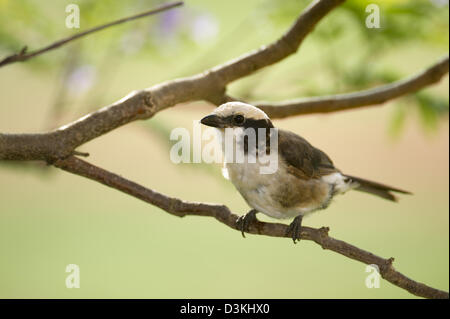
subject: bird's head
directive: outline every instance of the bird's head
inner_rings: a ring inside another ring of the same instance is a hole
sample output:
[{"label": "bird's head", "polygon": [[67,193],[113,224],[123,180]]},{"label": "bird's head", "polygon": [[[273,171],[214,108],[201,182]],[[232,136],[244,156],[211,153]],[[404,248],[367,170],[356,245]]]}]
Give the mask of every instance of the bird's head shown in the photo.
[{"label": "bird's head", "polygon": [[274,128],[267,114],[258,108],[252,105],[240,102],[229,102],[219,106],[209,115],[200,120],[202,124],[220,129],[229,128],[235,128],[239,127],[246,128],[252,127],[253,128]]}]

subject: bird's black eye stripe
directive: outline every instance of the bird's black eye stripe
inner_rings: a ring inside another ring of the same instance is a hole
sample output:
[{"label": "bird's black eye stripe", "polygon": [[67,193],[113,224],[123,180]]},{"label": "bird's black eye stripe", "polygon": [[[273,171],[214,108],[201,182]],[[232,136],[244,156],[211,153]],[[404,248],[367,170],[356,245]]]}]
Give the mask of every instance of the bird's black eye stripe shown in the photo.
[{"label": "bird's black eye stripe", "polygon": [[245,121],[245,119],[243,115],[238,114],[233,116],[233,123],[237,125],[242,125]]}]

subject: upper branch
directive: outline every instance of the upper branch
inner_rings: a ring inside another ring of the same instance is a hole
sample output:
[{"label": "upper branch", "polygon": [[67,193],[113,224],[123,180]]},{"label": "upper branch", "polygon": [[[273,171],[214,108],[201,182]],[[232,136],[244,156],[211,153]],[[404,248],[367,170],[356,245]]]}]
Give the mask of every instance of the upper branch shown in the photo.
[{"label": "upper branch", "polygon": [[211,69],[219,78],[221,83],[225,85],[233,81],[249,75],[254,72],[265,67],[276,63],[284,59],[297,51],[299,47],[305,38],[313,29],[318,22],[333,9],[346,0],[325,0],[312,2],[303,12],[287,32],[277,41],[229,62]]},{"label": "upper branch", "polygon": [[[79,175],[106,185],[158,207],[171,214],[180,217],[191,215],[212,217],[233,229],[238,230],[236,223],[238,216],[230,211],[226,206],[213,204],[190,202],[167,196],[133,182],[78,158],[73,156],[62,160],[57,160],[53,165],[74,174]],[[325,227],[317,229],[302,226],[301,233],[301,239],[314,241],[324,249],[328,249],[352,259],[370,265],[374,264],[378,266],[382,277],[393,284],[417,296],[428,298],[450,298],[448,293],[415,281],[398,272],[393,266],[393,258],[385,259],[340,240],[328,236],[329,229]],[[286,237],[287,226],[279,223],[269,223],[257,221],[250,225],[249,233],[277,237]]]},{"label": "upper branch", "polygon": [[27,53],[27,47],[25,46],[20,52],[6,57],[2,60],[0,60],[0,67],[9,64],[16,62],[21,62],[25,61],[42,54],[54,49],[58,48],[70,42],[80,38],[104,29],[120,24],[137,19],[158,13],[174,8],[183,4],[183,2],[177,2],[173,3],[165,4],[155,9],[148,11],[135,15],[117,20],[103,25],[98,26],[76,34],[72,36],[59,40],[43,48]]},{"label": "upper branch", "polygon": [[403,95],[414,92],[440,81],[443,76],[449,72],[449,56],[447,55],[432,66],[425,70],[409,78],[386,85],[367,90],[351,93],[309,98],[296,99],[283,102],[273,103],[260,102],[254,104],[263,110],[272,118],[282,118],[297,115],[316,113],[325,113],[345,110],[367,106],[380,104]]}]

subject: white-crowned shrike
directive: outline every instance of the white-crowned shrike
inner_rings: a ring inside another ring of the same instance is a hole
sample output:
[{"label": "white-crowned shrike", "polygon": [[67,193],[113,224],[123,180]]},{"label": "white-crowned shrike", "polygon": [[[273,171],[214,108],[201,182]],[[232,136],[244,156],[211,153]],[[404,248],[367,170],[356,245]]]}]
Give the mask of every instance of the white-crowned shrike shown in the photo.
[{"label": "white-crowned shrike", "polygon": [[277,145],[278,167],[274,173],[268,174],[261,174],[261,161],[249,161],[248,155],[252,152],[258,154],[258,148],[262,148],[260,142],[250,143],[248,129],[254,129],[256,140],[262,139],[266,148],[265,152],[269,152],[275,148],[270,145],[270,138],[274,132],[274,127],[269,117],[261,110],[251,105],[239,102],[230,102],[222,105],[201,120],[202,124],[217,128],[224,135],[226,128],[233,128],[236,148],[241,148],[245,156],[244,161],[239,162],[233,161],[225,162],[224,166],[228,177],[252,209],[249,213],[239,218],[238,223],[243,235],[252,221],[256,219],[256,213],[261,212],[271,217],[282,219],[294,218],[288,229],[288,233],[292,235],[294,243],[300,239],[300,231],[302,219],[305,215],[327,207],[335,195],[344,193],[349,190],[353,189],[375,195],[391,201],[396,201],[396,197],[391,192],[409,194],[409,192],[378,183],[344,174],[336,168],[330,158],[322,151],[314,147],[303,138],[291,132],[278,129],[276,130],[278,138]]}]

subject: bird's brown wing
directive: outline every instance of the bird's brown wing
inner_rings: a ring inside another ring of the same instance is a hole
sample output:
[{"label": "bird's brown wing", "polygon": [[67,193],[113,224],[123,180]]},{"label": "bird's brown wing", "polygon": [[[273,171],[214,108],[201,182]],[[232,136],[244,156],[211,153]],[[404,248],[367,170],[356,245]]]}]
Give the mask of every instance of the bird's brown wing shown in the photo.
[{"label": "bird's brown wing", "polygon": [[291,132],[282,130],[278,130],[278,153],[287,164],[288,166],[288,171],[292,174],[304,179],[316,178],[336,172],[338,172],[330,158],[322,151],[314,147],[303,138]]}]

